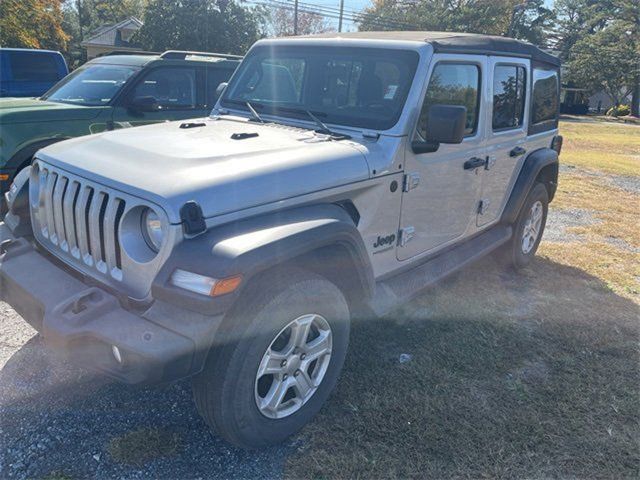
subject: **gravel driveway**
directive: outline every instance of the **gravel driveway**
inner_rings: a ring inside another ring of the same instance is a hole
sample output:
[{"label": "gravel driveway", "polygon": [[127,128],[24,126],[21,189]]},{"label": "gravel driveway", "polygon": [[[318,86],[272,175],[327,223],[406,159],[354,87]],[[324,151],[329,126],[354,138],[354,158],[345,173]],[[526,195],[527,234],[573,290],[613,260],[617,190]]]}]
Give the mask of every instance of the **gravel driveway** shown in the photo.
[{"label": "gravel driveway", "polygon": [[[156,388],[136,388],[117,384],[68,364],[45,351],[40,337],[5,303],[0,302],[0,439],[0,478],[243,478],[280,478],[288,447],[249,452],[233,448],[210,433],[193,406],[189,382]],[[116,461],[109,452],[109,444],[130,432],[138,432],[143,440],[146,432],[158,429],[175,439],[175,452],[154,455],[148,462],[134,465]]]}]

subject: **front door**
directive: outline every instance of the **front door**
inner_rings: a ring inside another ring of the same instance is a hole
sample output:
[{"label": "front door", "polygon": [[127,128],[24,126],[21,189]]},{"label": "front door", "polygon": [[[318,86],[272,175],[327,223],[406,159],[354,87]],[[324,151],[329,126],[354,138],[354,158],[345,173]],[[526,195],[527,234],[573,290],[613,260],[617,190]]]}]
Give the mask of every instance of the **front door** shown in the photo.
[{"label": "front door", "polygon": [[[113,129],[151,124],[164,121],[179,120],[207,116],[210,110],[206,108],[206,101],[204,89],[204,72],[202,68],[195,66],[160,66],[151,69],[136,80],[114,111],[113,118]],[[137,99],[150,97],[155,100],[157,107],[152,109],[143,109],[133,106]]]},{"label": "front door", "polygon": [[488,66],[491,89],[490,99],[492,104],[486,110],[487,136],[487,166],[482,175],[482,190],[477,219],[477,227],[485,227],[498,221],[526,156],[526,139],[528,124],[527,88],[529,88],[529,60],[520,58],[490,57]]},{"label": "front door", "polygon": [[482,112],[485,104],[482,82],[485,77],[486,57],[462,55],[435,55],[431,64],[431,73],[417,126],[413,138],[424,139],[427,131],[426,116],[431,105],[441,104],[450,105],[463,105],[468,109],[464,141],[460,144],[448,145],[442,144],[436,152],[416,154],[408,147],[405,163],[407,178],[402,204],[400,244],[397,251],[398,260],[405,260],[424,253],[433,252],[463,238],[474,230],[482,176],[484,152],[483,146],[484,124]]}]

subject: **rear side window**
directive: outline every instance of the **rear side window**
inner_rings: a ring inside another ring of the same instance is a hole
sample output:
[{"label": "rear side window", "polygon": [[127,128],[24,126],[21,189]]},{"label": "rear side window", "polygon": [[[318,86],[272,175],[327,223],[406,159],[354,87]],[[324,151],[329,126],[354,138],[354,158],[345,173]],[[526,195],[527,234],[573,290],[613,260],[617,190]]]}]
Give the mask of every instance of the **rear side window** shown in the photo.
[{"label": "rear side window", "polygon": [[502,130],[522,127],[523,121],[525,104],[526,74],[525,68],[520,66],[506,65],[497,65],[494,70],[493,87],[493,111],[492,126],[493,130]]},{"label": "rear side window", "polygon": [[424,138],[429,127],[427,123],[427,115],[430,107],[437,104],[466,106],[467,111],[467,118],[465,128],[465,133],[468,137],[476,132],[478,124],[479,96],[480,86],[480,71],[478,65],[466,64],[440,63],[434,69],[427,90],[418,125],[418,133]]},{"label": "rear side window", "polygon": [[533,79],[532,118],[533,125],[549,121],[555,121],[557,118],[559,105],[558,104],[559,88],[557,71],[551,70],[535,69]]},{"label": "rear side window", "polygon": [[9,52],[8,56],[14,81],[45,82],[56,82],[60,77],[58,70],[58,56],[53,54],[45,53],[17,52]]}]

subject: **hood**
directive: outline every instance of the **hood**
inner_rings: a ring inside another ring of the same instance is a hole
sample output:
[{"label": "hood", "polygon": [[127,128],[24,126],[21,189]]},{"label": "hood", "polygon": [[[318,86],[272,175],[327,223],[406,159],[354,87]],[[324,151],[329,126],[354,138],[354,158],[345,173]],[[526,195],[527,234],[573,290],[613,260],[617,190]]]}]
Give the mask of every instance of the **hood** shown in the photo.
[{"label": "hood", "polygon": [[64,120],[75,120],[90,119],[96,116],[100,110],[106,107],[91,107],[39,100],[38,98],[12,98],[0,98],[0,124],[19,123]]},{"label": "hood", "polygon": [[334,141],[308,130],[273,124],[261,124],[243,120],[206,118],[188,121],[205,125],[193,128],[180,128],[181,122],[171,122],[77,138],[54,144],[38,152],[38,158],[88,179],[156,203],[164,208],[172,223],[179,223],[179,208],[186,202],[193,200],[199,203],[206,218],[362,180],[369,178],[369,167],[358,143],[347,140]]}]

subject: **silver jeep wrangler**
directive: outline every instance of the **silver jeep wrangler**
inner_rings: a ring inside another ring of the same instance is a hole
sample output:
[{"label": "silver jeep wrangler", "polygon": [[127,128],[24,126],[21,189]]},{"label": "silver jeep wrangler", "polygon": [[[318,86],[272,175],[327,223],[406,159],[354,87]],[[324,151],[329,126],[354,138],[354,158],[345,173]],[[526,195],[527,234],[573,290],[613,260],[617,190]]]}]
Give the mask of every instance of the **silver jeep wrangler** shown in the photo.
[{"label": "silver jeep wrangler", "polygon": [[298,430],[317,413],[335,385],[345,357],[352,315],[380,315],[451,273],[497,249],[518,268],[530,262],[542,237],[549,204],[556,190],[562,137],[558,136],[559,60],[531,45],[506,38],[450,33],[410,32],[365,32],[258,41],[246,56],[208,118],[116,131],[57,143],[39,151],[29,172],[18,177],[7,197],[9,212],[0,228],[0,296],[42,334],[46,343],[69,354],[74,359],[127,383],[154,383],[192,377],[196,405],[207,423],[228,440],[240,446],[255,447],[279,442]]}]

